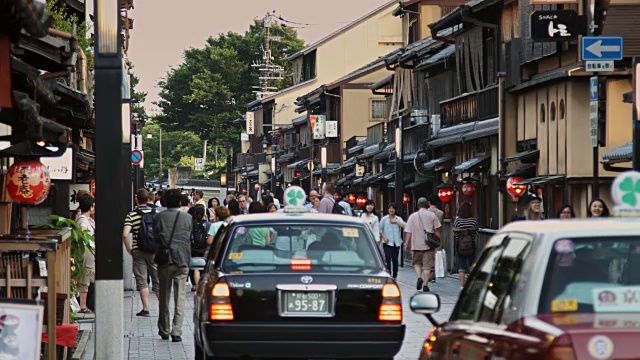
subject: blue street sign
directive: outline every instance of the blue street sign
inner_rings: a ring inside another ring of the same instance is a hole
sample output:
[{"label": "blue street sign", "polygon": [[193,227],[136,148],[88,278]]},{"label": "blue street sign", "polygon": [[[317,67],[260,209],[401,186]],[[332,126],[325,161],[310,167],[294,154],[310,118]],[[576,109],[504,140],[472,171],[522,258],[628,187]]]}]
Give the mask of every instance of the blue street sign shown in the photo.
[{"label": "blue street sign", "polygon": [[623,38],[615,36],[586,36],[582,38],[581,55],[583,61],[602,61],[623,60]]},{"label": "blue street sign", "polygon": [[598,101],[598,76],[594,76],[590,78],[590,101]]},{"label": "blue street sign", "polygon": [[143,154],[142,151],[138,150],[133,150],[131,153],[131,160],[133,165],[137,165],[141,164],[143,158]]}]

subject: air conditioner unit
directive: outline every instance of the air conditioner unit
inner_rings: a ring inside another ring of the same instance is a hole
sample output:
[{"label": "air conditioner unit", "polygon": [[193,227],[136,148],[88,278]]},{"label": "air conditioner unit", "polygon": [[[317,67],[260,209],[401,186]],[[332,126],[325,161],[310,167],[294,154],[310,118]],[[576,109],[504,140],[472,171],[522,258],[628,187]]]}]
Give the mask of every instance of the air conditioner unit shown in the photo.
[{"label": "air conditioner unit", "polygon": [[431,115],[431,132],[432,136],[437,134],[440,129],[441,125],[441,118],[439,114],[433,114],[435,115]]},{"label": "air conditioner unit", "polygon": [[412,111],[410,116],[411,118],[411,123],[416,125],[420,124],[424,124],[428,122],[428,111],[426,110],[418,109]]}]

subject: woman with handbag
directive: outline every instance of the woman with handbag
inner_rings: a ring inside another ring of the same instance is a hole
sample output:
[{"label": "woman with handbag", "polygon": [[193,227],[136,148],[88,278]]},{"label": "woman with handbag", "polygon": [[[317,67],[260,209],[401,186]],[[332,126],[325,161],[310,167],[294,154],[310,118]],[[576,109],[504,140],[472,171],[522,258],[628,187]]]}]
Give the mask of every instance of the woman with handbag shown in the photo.
[{"label": "woman with handbag", "polygon": [[412,250],[412,263],[415,272],[418,278],[416,286],[417,290],[430,291],[428,284],[428,280],[430,279],[431,271],[435,264],[435,250],[441,245],[440,236],[441,223],[433,212],[427,210],[429,202],[426,198],[422,197],[417,200],[418,210],[409,217],[404,230],[406,237],[404,244],[404,251]]}]

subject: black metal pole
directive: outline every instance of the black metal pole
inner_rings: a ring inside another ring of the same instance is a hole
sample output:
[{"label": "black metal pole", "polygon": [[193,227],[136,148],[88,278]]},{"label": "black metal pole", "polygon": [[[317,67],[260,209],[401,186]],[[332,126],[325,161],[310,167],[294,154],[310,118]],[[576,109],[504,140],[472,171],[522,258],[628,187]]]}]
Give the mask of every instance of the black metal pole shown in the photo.
[{"label": "black metal pole", "polygon": [[[228,192],[229,184],[231,173],[231,144],[227,142],[226,147],[226,151],[227,159],[226,163],[227,183],[226,187],[227,189],[227,194]],[[235,180],[235,175],[234,178]]]},{"label": "black metal pole", "polygon": [[[122,100],[121,90],[123,79],[122,38],[111,34],[118,34],[121,27],[118,2],[95,0],[94,6],[95,24],[95,112],[96,154],[96,226],[100,229],[96,234],[96,281],[95,285],[96,320],[95,347],[96,359],[123,359],[123,248],[121,238],[124,220],[123,210],[130,199],[131,171],[129,155],[124,156],[123,145]],[[117,18],[116,24],[111,24],[107,21],[113,17]],[[112,11],[110,15],[98,13]],[[129,154],[131,149],[127,146]]]},{"label": "black metal pole", "polygon": [[[396,151],[395,172],[395,203],[398,210],[397,215],[407,221],[403,214],[404,207],[403,202],[403,156],[402,141],[403,137],[402,124],[402,119],[400,118],[398,122],[398,128],[399,130],[395,139],[396,143],[396,148],[400,151]],[[404,249],[401,249],[400,254],[401,252],[400,266],[403,267],[404,265]]]},{"label": "black metal pole", "polygon": [[276,145],[272,145],[273,149],[272,150],[272,161],[274,165],[272,170],[271,185],[271,191],[273,192],[274,196],[278,196],[276,191],[277,187],[276,185],[277,177],[277,156],[278,146]]},{"label": "black metal pole", "polygon": [[632,168],[636,171],[640,171],[640,118],[639,114],[640,108],[640,103],[638,103],[638,96],[640,96],[638,88],[640,85],[640,57],[633,57],[633,88],[632,92],[633,96],[633,135],[633,163]]}]

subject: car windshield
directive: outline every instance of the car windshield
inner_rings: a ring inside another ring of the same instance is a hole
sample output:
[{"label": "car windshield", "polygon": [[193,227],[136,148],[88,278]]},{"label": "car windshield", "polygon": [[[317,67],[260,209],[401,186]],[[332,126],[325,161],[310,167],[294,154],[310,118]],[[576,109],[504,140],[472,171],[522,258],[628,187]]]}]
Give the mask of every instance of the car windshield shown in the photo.
[{"label": "car windshield", "polygon": [[349,226],[320,223],[316,224],[284,225],[248,225],[238,226],[233,229],[223,262],[223,271],[248,273],[265,272],[288,272],[297,273],[306,271],[336,273],[360,273],[367,274],[382,270],[382,266],[375,248],[374,240],[364,228],[357,225]]},{"label": "car windshield", "polygon": [[540,304],[540,313],[575,312],[597,313],[616,312],[640,312],[640,237],[601,238],[586,238],[564,239],[555,242],[548,266]]}]

